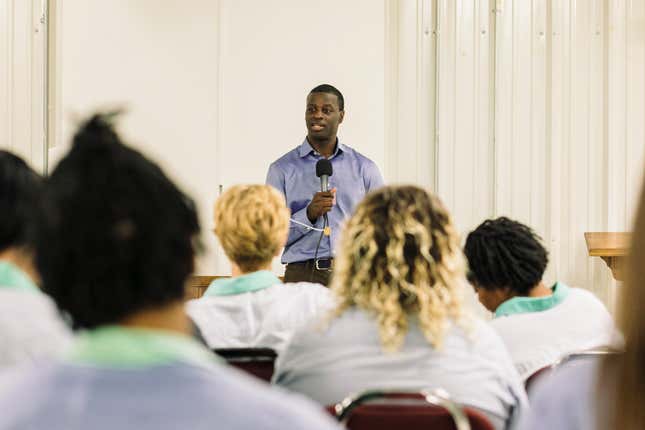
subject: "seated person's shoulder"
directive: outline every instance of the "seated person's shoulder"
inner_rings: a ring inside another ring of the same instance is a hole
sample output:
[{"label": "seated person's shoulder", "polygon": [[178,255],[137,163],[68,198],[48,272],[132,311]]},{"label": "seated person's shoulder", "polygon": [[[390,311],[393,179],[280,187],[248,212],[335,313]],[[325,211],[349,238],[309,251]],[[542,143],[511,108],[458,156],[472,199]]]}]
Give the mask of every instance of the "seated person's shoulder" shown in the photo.
[{"label": "seated person's shoulder", "polygon": [[[320,409],[302,396],[290,393],[278,387],[271,387],[249,376],[222,366],[216,366],[210,373],[208,387],[214,395],[204,397],[204,404],[206,408],[212,407],[213,401],[218,404],[230,402],[230,407],[225,408],[230,414],[227,421],[232,429],[236,427],[235,422],[251,424],[256,428],[279,429],[337,429],[335,422]],[[245,407],[238,407],[241,398]],[[253,415],[247,412],[253,410]]]},{"label": "seated person's shoulder", "polygon": [[572,362],[560,367],[553,373],[539,379],[530,393],[531,411],[526,417],[525,425],[521,427],[529,429],[538,428],[590,428],[580,423],[589,423],[596,409],[594,404],[594,394],[598,392],[594,387],[598,382],[598,377],[600,368],[598,360],[581,360],[576,362]]},{"label": "seated person's shoulder", "polygon": [[603,311],[608,312],[605,306],[601,300],[592,292],[582,288],[574,287],[569,287],[570,294],[570,298],[576,301],[598,309]]}]

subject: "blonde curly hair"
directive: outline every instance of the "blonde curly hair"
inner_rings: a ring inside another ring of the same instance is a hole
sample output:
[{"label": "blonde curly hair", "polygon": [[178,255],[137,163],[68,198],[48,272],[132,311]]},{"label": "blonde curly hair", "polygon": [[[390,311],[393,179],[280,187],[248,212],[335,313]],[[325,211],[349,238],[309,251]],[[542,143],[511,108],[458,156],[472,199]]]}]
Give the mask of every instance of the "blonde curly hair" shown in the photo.
[{"label": "blonde curly hair", "polygon": [[290,212],[286,206],[284,196],[272,187],[265,185],[236,185],[225,191],[217,200],[214,211],[214,231],[222,246],[228,258],[244,272],[250,272],[255,271],[268,264],[284,245],[288,232]]},{"label": "blonde curly hair", "polygon": [[382,188],[368,195],[359,205],[345,227],[331,288],[339,300],[334,316],[339,316],[352,306],[374,314],[378,322],[381,343],[385,351],[395,351],[401,348],[408,329],[410,317],[415,317],[425,337],[433,347],[440,349],[450,319],[467,326],[467,319],[462,307],[462,287],[465,283],[465,261],[459,245],[459,239],[448,213],[438,198],[415,186],[391,186]]}]

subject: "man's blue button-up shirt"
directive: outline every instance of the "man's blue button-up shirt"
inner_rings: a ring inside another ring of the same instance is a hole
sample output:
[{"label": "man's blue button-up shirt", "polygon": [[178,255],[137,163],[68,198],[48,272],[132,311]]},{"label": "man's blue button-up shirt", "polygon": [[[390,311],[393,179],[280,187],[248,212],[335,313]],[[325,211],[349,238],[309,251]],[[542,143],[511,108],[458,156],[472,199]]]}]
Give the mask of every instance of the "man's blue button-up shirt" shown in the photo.
[{"label": "man's blue button-up shirt", "polygon": [[[266,183],[274,187],[285,195],[287,204],[291,211],[291,219],[288,239],[282,258],[283,264],[309,260],[314,258],[315,250],[321,233],[309,227],[321,229],[324,225],[322,216],[313,225],[309,220],[306,213],[314,194],[320,190],[320,180],[316,175],[316,163],[323,157],[316,152],[305,138],[303,143],[271,164],[267,176]],[[351,215],[355,207],[369,191],[382,186],[384,182],[376,164],[366,157],[349,147],[344,145],[338,140],[334,154],[330,158],[334,172],[329,179],[329,189],[336,188],[336,203],[328,214],[331,236],[323,236],[318,252],[318,258],[332,257],[340,234],[342,222]]]}]

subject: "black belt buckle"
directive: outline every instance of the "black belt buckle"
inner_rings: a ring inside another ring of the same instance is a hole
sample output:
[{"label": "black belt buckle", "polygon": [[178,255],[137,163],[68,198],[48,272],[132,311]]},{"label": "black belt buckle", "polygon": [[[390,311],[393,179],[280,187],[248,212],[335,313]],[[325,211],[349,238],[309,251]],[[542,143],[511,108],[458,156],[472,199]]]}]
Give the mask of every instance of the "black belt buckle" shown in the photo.
[{"label": "black belt buckle", "polygon": [[315,262],[315,266],[316,270],[321,271],[331,271],[332,269],[332,259],[316,259]]}]

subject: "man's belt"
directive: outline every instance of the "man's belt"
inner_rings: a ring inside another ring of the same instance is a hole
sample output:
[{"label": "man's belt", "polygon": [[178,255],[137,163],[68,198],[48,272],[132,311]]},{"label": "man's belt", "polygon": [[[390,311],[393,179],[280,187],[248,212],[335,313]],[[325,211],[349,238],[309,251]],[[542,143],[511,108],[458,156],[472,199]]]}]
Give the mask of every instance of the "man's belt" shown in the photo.
[{"label": "man's belt", "polygon": [[308,267],[315,266],[316,270],[323,271],[331,271],[333,267],[333,258],[319,258],[317,259],[312,259],[298,262],[288,263],[290,265],[303,265]]}]

